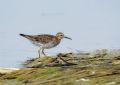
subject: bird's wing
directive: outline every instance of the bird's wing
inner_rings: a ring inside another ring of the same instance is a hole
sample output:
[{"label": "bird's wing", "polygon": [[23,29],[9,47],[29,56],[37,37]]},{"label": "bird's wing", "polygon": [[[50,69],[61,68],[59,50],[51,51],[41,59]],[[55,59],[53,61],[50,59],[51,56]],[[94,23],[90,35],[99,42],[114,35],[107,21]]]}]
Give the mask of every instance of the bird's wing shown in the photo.
[{"label": "bird's wing", "polygon": [[56,40],[56,37],[52,35],[42,34],[44,35],[26,35],[26,38],[30,40],[31,41],[36,42],[40,42],[38,43],[44,44],[48,43],[53,40]]}]

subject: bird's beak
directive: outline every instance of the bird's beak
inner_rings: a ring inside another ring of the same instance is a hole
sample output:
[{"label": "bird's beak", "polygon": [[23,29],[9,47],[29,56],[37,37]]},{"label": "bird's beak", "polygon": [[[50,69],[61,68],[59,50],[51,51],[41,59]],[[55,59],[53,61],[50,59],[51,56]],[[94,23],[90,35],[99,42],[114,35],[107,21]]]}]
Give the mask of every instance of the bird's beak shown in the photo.
[{"label": "bird's beak", "polygon": [[72,39],[66,36],[64,36],[64,38],[72,40]]}]

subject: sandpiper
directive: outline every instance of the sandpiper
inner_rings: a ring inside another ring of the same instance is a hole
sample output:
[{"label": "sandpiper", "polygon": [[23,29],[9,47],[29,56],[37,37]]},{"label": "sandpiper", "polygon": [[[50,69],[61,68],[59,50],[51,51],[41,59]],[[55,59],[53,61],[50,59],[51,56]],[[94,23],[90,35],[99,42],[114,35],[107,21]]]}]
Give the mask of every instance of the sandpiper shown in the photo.
[{"label": "sandpiper", "polygon": [[55,35],[56,36],[47,34],[37,35],[30,35],[20,34],[20,36],[22,36],[26,38],[35,45],[39,47],[38,54],[39,52],[39,58],[41,56],[40,52],[42,51],[42,55],[43,53],[45,57],[47,55],[44,53],[44,49],[49,49],[55,47],[60,43],[63,38],[69,39],[72,40],[72,39],[64,35],[64,33],[60,32],[59,32]]}]

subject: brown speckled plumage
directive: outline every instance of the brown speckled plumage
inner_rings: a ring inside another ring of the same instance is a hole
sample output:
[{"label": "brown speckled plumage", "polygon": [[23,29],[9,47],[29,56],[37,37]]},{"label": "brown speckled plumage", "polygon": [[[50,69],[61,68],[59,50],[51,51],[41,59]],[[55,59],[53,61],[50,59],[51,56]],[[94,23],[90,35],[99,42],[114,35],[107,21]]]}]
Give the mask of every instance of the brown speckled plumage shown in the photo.
[{"label": "brown speckled plumage", "polygon": [[47,35],[43,34],[45,35],[41,35],[29,36],[31,35],[25,37],[33,41],[42,43],[43,44],[49,43],[49,42],[54,40],[57,41],[59,40],[54,36],[52,35]]}]

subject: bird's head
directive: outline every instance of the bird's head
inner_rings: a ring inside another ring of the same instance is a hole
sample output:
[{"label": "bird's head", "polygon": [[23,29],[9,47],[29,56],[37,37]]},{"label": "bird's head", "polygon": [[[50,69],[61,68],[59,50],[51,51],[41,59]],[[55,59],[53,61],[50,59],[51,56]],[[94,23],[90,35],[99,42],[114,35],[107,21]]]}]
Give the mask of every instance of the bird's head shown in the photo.
[{"label": "bird's head", "polygon": [[64,38],[72,40],[72,39],[64,35],[64,33],[60,32],[59,31],[56,35],[56,37],[60,40]]}]

